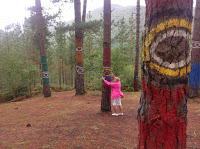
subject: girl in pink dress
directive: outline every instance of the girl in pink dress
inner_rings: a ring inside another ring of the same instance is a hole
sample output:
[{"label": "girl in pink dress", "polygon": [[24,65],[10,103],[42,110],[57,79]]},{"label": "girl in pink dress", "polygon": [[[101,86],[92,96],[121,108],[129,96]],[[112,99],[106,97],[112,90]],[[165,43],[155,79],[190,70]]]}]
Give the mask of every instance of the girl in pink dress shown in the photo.
[{"label": "girl in pink dress", "polygon": [[121,85],[120,78],[119,78],[115,76],[112,77],[112,82],[108,82],[103,76],[103,80],[105,84],[111,87],[111,97],[112,113],[113,111],[112,115],[116,116],[121,115],[123,115],[123,110],[121,100],[121,98],[125,97],[124,96],[123,92],[121,90]]}]

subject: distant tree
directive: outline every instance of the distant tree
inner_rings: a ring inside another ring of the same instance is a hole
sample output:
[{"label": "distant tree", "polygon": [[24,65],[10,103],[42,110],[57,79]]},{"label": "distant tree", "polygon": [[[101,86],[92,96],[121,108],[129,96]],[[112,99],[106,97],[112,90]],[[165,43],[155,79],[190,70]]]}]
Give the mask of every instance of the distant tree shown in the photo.
[{"label": "distant tree", "polygon": [[189,78],[189,96],[192,97],[196,97],[200,96],[200,35],[199,31],[200,27],[200,0],[197,0],[196,3],[195,13],[194,20],[193,32],[192,43],[192,56],[191,54],[192,62],[192,69]]},{"label": "distant tree", "polygon": [[66,55],[70,53],[67,53],[66,48],[67,50],[66,36],[65,32],[62,31],[62,29],[64,25],[64,23],[60,23],[62,22],[58,23],[57,27],[56,28],[55,37],[56,47],[58,62],[58,77],[59,75],[58,79],[60,90],[62,87],[62,83],[64,86],[67,82],[66,81],[66,72],[65,68],[66,64],[66,60],[65,56],[69,56],[68,55]]},{"label": "distant tree", "polygon": [[140,107],[138,111],[139,133],[139,149],[154,149],[158,148],[163,149],[186,149],[186,145],[187,107],[187,89],[188,75],[190,71],[190,43],[192,20],[192,16],[193,0],[146,0],[146,22],[145,20],[146,27],[143,46],[142,83],[143,88],[140,101]]},{"label": "distant tree", "polygon": [[83,7],[82,20],[82,22],[85,22],[86,18],[86,14],[87,6],[87,0],[84,0]]},{"label": "distant tree", "polygon": [[[104,0],[104,34],[103,51],[103,74],[106,80],[111,81],[111,0]],[[111,92],[110,88],[106,86],[103,83],[102,92],[101,109],[101,111],[111,111],[111,105],[110,100],[111,96]]]},{"label": "distant tree", "polygon": [[47,61],[45,42],[46,42],[46,23],[45,19],[42,14],[41,0],[35,0],[35,9],[36,15],[35,19],[36,29],[36,40],[35,38],[37,48],[40,50],[41,63],[42,77],[43,91],[44,97],[49,97],[51,96],[51,92],[49,82],[48,66]]},{"label": "distant tree", "polygon": [[129,35],[128,33],[129,37],[128,36],[129,43],[128,41],[129,45],[129,49],[130,53],[129,55],[132,63],[133,63],[133,61],[135,54],[133,54],[137,51],[134,50],[135,44],[135,40],[134,39],[136,35],[135,34],[136,28],[135,30],[136,26],[134,14],[132,11],[131,17],[130,15],[128,23],[129,27]]},{"label": "distant tree", "polygon": [[81,5],[80,0],[74,0],[75,19],[75,40],[76,52],[76,56],[75,77],[75,83],[76,95],[81,95],[85,94],[84,80],[84,76],[83,59],[83,31],[81,25]]},{"label": "distant tree", "polygon": [[135,51],[136,49],[135,60],[134,75],[133,85],[134,89],[134,91],[138,91],[139,90],[138,81],[139,81],[138,79],[138,75],[139,69],[138,71],[139,61],[139,57],[140,41],[140,0],[137,0],[137,5],[136,20],[136,44]]}]

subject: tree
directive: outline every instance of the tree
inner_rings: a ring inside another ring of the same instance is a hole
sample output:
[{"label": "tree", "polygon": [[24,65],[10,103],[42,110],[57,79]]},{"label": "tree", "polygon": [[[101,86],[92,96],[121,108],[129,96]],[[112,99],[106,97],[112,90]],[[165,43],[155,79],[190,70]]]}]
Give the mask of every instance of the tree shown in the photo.
[{"label": "tree", "polygon": [[86,16],[87,2],[87,0],[84,0],[83,8],[82,21],[83,22],[85,22]]},{"label": "tree", "polygon": [[140,43],[140,39],[139,41],[140,37],[140,0],[137,0],[137,5],[136,9],[137,7],[136,18],[136,44],[135,51],[136,49],[135,62],[134,77],[133,83],[134,91],[138,91],[139,90],[138,87],[138,73],[139,59],[139,55]]},{"label": "tree", "polygon": [[157,148],[168,149],[186,149],[186,136],[187,114],[187,90],[188,74],[190,70],[190,49],[190,41],[192,18],[192,14],[193,0],[146,0],[146,29],[144,38],[143,49],[142,80],[142,88],[143,88],[140,101],[140,106],[138,111],[139,133],[139,149],[153,149]]},{"label": "tree", "polygon": [[[106,80],[111,81],[111,47],[111,0],[104,0],[104,34],[103,51],[103,74]],[[111,96],[111,92],[110,88],[104,85],[103,84],[102,91],[101,109],[101,111],[111,111],[111,105],[110,100]]]},{"label": "tree", "polygon": [[58,76],[58,80],[60,89],[62,88],[62,84],[65,85],[67,85],[66,80],[66,58],[64,57],[67,57],[69,53],[65,50],[67,49],[66,36],[65,31],[64,33],[62,29],[64,25],[64,23],[60,22],[59,24],[58,22],[55,33],[55,37],[56,47],[55,47],[58,59],[57,62],[58,60],[58,73],[59,71]]},{"label": "tree", "polygon": [[51,92],[49,82],[48,68],[46,52],[45,47],[46,49],[45,44],[46,39],[45,37],[46,31],[46,27],[45,20],[42,14],[41,0],[35,0],[35,4],[36,18],[36,45],[37,47],[40,51],[41,63],[42,77],[43,91],[44,97],[49,97],[51,96]]},{"label": "tree", "polygon": [[83,31],[81,27],[81,10],[80,12],[81,7],[80,0],[74,0],[75,19],[75,38],[76,54],[76,63],[75,70],[76,68],[75,77],[75,83],[76,95],[81,95],[85,94],[84,81],[84,76],[83,59]]},{"label": "tree", "polygon": [[189,78],[189,90],[190,88],[189,95],[191,97],[196,97],[200,96],[200,35],[198,31],[200,28],[200,0],[197,0],[196,2],[195,15],[194,20],[193,33],[192,42],[193,40],[192,47],[192,56],[191,54],[192,59],[191,64],[192,62],[192,69]]},{"label": "tree", "polygon": [[33,62],[30,56],[30,51],[31,45],[30,47],[31,40],[30,35],[31,37],[31,33],[27,31],[27,28],[23,30],[22,29],[20,25],[19,25],[12,24],[5,27],[5,31],[1,30],[0,31],[0,98],[5,100],[6,101],[20,96],[24,96],[28,97],[32,95],[32,87],[34,87],[35,80],[38,69],[37,68]]}]

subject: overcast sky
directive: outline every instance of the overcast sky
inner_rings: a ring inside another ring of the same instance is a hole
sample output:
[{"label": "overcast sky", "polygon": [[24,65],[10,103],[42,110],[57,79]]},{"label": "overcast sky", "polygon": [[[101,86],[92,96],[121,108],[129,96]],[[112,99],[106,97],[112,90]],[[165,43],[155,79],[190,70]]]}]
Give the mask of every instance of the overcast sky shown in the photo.
[{"label": "overcast sky", "polygon": [[[22,24],[24,20],[24,18],[29,16],[30,12],[27,10],[29,7],[34,5],[35,0],[0,0],[0,29],[2,29],[7,25],[11,24],[12,23],[18,23]],[[65,7],[63,7],[64,12],[63,10],[62,16],[63,16],[62,20],[66,20],[67,21],[72,20],[74,19],[73,4],[65,4]],[[88,11],[91,11],[95,9],[103,6],[103,0],[88,0]],[[116,4],[124,6],[135,5],[137,0],[111,0],[112,2],[112,4]],[[41,0],[43,8],[44,7],[50,11],[55,11],[57,10],[54,5],[53,6],[50,2],[50,0]],[[145,6],[145,0],[139,0],[141,1],[141,5]],[[80,0],[82,1],[84,0]]]},{"label": "overcast sky", "polygon": [[[26,9],[34,5],[34,1],[36,0],[0,0],[0,29],[2,29],[7,25],[8,25],[12,23],[18,23],[22,24],[24,20],[24,18],[29,16],[30,12]],[[64,16],[64,19],[62,20],[70,20],[74,19],[73,4],[65,4],[64,10],[62,16]],[[103,6],[103,0],[88,0],[88,11],[93,10],[95,9]],[[136,5],[136,0],[111,0],[112,2],[112,4],[118,4],[124,6],[132,5]],[[48,10],[50,9],[56,11],[55,6],[53,6],[50,2],[50,0],[41,0],[43,7],[44,7]],[[144,0],[141,0],[141,5],[145,5],[145,4]]]}]

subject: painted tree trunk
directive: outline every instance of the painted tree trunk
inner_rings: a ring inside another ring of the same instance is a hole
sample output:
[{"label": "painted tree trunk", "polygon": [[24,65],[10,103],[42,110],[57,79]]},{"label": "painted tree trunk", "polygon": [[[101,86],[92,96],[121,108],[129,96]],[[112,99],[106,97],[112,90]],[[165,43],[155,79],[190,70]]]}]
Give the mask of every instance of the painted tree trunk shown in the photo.
[{"label": "painted tree trunk", "polygon": [[51,92],[49,82],[48,68],[46,52],[45,47],[46,35],[46,25],[44,17],[42,15],[41,1],[39,0],[35,0],[36,15],[37,21],[37,32],[36,30],[37,38],[37,47],[40,51],[40,55],[41,57],[40,61],[41,63],[42,77],[43,91],[44,97],[49,97],[51,96]]},{"label": "painted tree trunk", "polygon": [[199,33],[200,25],[200,0],[196,0],[196,4],[194,20],[193,32],[192,39],[192,56],[191,54],[192,59],[191,64],[192,62],[192,69],[189,78],[189,96],[192,97],[199,97],[200,95],[200,31]]},{"label": "painted tree trunk", "polygon": [[137,6],[136,21],[136,46],[135,51],[136,49],[135,61],[134,76],[134,81],[133,83],[134,91],[138,91],[139,90],[138,81],[138,71],[139,61],[139,57],[140,41],[140,0],[137,0]]},{"label": "painted tree trunk", "polygon": [[[104,76],[106,80],[111,81],[111,0],[104,0],[104,35],[103,52],[103,76]],[[105,86],[103,82],[102,83],[102,94],[101,107],[101,111],[105,112],[107,111],[111,111],[111,105],[110,101],[111,95],[111,91],[110,87]]]},{"label": "painted tree trunk", "polygon": [[81,28],[81,7],[80,0],[74,0],[75,19],[75,38],[76,54],[76,58],[75,75],[75,83],[76,95],[81,95],[85,94],[84,80],[84,76],[83,59],[83,32]]},{"label": "painted tree trunk", "polygon": [[142,88],[143,88],[140,101],[140,106],[138,110],[139,136],[139,140],[138,149],[186,149],[186,136],[187,114],[187,92],[188,74],[190,71],[190,47],[192,16],[192,12],[193,0],[146,0],[146,28],[143,46],[142,83]]}]

